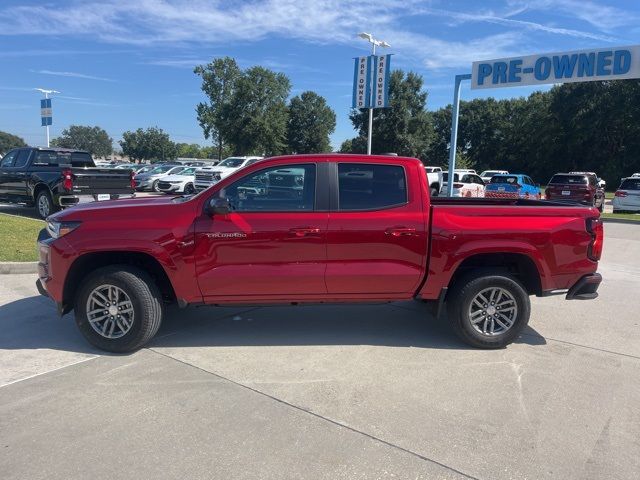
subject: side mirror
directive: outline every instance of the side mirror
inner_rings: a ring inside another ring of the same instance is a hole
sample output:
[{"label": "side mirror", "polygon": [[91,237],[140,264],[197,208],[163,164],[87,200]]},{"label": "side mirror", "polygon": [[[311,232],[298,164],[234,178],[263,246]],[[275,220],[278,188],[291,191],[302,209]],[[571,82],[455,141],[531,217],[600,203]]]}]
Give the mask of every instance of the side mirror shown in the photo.
[{"label": "side mirror", "polygon": [[228,215],[231,211],[231,206],[228,200],[229,199],[217,197],[213,197],[208,201],[205,212],[210,216],[217,215]]}]

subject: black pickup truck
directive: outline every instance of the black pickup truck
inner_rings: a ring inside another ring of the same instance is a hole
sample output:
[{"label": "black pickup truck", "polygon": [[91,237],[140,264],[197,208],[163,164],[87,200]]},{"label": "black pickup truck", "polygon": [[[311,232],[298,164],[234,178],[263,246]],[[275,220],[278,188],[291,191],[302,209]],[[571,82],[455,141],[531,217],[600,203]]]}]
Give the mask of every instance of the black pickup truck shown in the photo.
[{"label": "black pickup truck", "polygon": [[57,148],[26,147],[10,150],[0,161],[0,201],[14,203],[22,203],[35,206],[39,217],[44,218],[59,209],[85,202],[107,200],[135,196],[135,184],[133,180],[133,173],[128,170],[96,168],[91,155],[85,151]]}]

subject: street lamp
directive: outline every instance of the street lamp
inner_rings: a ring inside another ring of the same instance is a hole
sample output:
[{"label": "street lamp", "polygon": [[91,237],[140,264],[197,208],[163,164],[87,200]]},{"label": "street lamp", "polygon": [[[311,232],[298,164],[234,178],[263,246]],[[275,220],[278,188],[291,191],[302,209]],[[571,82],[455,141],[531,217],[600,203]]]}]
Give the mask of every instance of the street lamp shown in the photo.
[{"label": "street lamp", "polygon": [[[50,94],[57,94],[61,93],[61,92],[54,90],[38,88],[33,89],[39,91],[45,95],[45,99],[48,99]],[[47,147],[51,146],[50,145],[49,125],[48,123],[44,126],[46,126],[46,135]]]},{"label": "street lamp", "polygon": [[[373,88],[370,88],[370,102],[369,115],[368,128],[367,151],[367,155],[371,155],[372,138],[373,116]],[[384,48],[389,48],[390,44],[385,41],[379,40],[374,38],[372,34],[364,32],[358,33],[358,36],[372,44],[372,57],[376,52],[376,45]],[[372,83],[374,80],[375,72],[372,72],[371,79]],[[374,68],[372,61],[371,63],[371,68]]]}]

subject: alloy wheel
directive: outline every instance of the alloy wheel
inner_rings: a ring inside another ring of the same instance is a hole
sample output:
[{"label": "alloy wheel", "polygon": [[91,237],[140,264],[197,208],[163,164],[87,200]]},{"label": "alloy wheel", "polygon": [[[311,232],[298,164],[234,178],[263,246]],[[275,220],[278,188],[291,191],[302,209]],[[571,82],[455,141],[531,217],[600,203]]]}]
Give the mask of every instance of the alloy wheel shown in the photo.
[{"label": "alloy wheel", "polygon": [[468,317],[474,329],[480,333],[487,336],[493,336],[502,334],[509,330],[516,322],[518,313],[518,309],[515,297],[506,289],[498,287],[492,287],[481,291],[472,299],[468,312]]},{"label": "alloy wheel", "polygon": [[127,334],[131,328],[134,322],[134,310],[132,302],[127,293],[117,286],[107,284],[96,287],[90,294],[87,300],[86,309],[87,320],[93,329],[100,335],[109,339],[117,339]]}]

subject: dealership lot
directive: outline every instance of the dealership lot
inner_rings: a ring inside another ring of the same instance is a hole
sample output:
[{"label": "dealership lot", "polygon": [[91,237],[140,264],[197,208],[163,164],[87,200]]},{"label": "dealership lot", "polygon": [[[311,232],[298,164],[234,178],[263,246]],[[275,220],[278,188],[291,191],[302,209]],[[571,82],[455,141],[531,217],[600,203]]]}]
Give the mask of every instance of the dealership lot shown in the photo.
[{"label": "dealership lot", "polygon": [[534,300],[530,326],[518,342],[500,351],[471,350],[456,339],[444,321],[435,321],[426,305],[414,302],[366,306],[173,309],[152,346],[131,355],[107,356],[89,347],[76,329],[71,317],[57,318],[52,303],[36,294],[33,275],[0,276],[0,468],[3,478],[417,478],[564,478],[636,478],[640,467],[640,323],[635,302],[640,286],[640,239],[637,226],[607,223],[605,249],[600,270],[604,277],[599,300],[592,302],[566,302],[560,297]]}]

